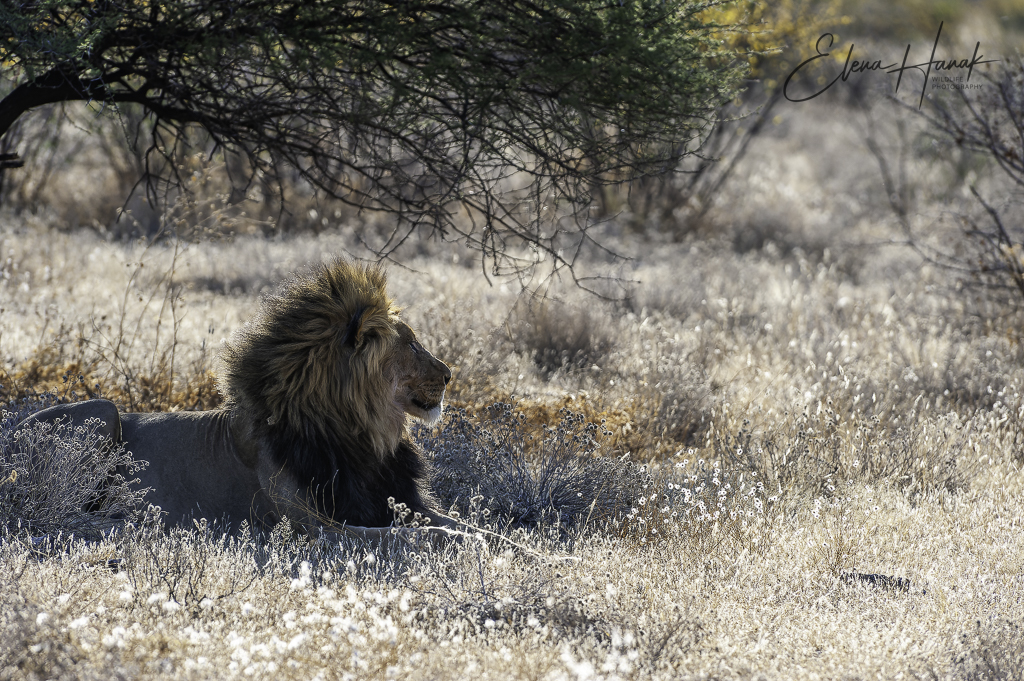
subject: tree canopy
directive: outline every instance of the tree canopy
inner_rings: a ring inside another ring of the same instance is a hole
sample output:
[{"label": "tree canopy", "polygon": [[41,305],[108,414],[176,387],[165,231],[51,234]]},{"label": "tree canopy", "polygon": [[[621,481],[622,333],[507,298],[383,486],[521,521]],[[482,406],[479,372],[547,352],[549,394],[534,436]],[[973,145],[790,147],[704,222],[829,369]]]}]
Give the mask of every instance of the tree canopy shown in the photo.
[{"label": "tree canopy", "polygon": [[7,85],[0,103],[0,137],[27,111],[44,104],[80,100],[116,107],[127,102],[143,106],[151,118],[146,158],[167,156],[190,126],[201,125],[218,147],[245,155],[250,183],[286,163],[321,193],[363,208],[389,211],[399,216],[389,249],[419,231],[462,240],[480,250],[490,271],[501,272],[529,265],[531,247],[570,267],[573,259],[562,249],[585,238],[592,187],[674,170],[685,156],[696,153],[721,104],[734,96],[741,70],[707,11],[720,3],[683,0],[81,0],[0,2],[0,63]]}]

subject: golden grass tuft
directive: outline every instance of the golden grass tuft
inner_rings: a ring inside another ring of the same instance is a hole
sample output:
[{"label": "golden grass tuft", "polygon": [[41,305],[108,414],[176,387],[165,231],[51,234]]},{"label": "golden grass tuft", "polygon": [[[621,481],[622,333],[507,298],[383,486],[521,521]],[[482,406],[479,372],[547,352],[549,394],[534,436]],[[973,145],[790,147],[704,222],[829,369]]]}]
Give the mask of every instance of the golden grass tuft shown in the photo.
[{"label": "golden grass tuft", "polygon": [[172,376],[166,367],[157,367],[154,373],[140,372],[127,376],[114,376],[108,371],[104,371],[94,362],[85,365],[80,361],[59,361],[50,347],[37,350],[25,360],[4,371],[0,378],[0,401],[13,401],[38,397],[46,393],[71,401],[104,397],[132,411],[146,412],[207,410],[220,406],[223,397],[218,390],[216,375],[210,369],[202,369],[197,373],[176,373]]}]

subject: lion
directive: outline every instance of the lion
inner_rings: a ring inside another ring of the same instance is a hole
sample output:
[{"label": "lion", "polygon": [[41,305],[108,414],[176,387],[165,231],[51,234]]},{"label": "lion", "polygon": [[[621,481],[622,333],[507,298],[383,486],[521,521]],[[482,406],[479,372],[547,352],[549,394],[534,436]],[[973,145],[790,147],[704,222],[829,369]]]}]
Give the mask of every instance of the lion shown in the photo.
[{"label": "lion", "polygon": [[169,524],[187,524],[200,517],[224,522],[234,529],[245,519],[255,528],[269,529],[285,516],[309,533],[322,529],[381,538],[394,520],[395,504],[449,527],[454,525],[439,512],[429,489],[426,462],[408,432],[407,415],[435,424],[440,418],[452,370],[423,347],[386,292],[386,273],[378,266],[361,266],[337,259],[293,277],[277,293],[264,298],[255,317],[235,333],[222,352],[218,387],[226,399],[221,408],[204,412],[121,413],[112,402],[99,399],[47,408],[21,422],[100,419],[110,445],[124,443],[135,458],[149,463],[137,476],[140,488],[148,488],[144,502],[161,508]]}]

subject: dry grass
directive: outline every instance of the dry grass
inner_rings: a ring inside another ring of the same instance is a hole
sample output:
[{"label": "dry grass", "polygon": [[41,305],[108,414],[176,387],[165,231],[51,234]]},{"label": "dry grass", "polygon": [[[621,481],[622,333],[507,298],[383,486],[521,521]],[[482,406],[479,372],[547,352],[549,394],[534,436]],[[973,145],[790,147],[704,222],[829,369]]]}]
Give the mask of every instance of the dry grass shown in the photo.
[{"label": "dry grass", "polygon": [[[510,340],[503,325],[515,295],[479,287],[469,273],[423,261],[418,275],[392,271],[396,293],[431,347],[457,348],[458,381],[479,387],[456,392],[456,402],[479,416],[502,385],[517,393],[525,437],[558,423],[558,410],[567,406],[604,425],[593,454],[648,464],[647,483],[623,483],[634,499],[562,539],[542,521],[511,536],[549,558],[469,547],[442,554],[396,555],[352,547],[313,549],[284,536],[276,549],[227,545],[207,535],[125,536],[103,545],[74,544],[41,559],[22,540],[6,540],[4,564],[18,581],[5,592],[4,677],[215,677],[228,676],[462,678],[467,675],[521,678],[729,676],[782,678],[909,675],[997,679],[1018,668],[1021,582],[1020,367],[1015,336],[976,330],[956,299],[929,292],[920,279],[910,300],[891,298],[887,284],[854,284],[825,265],[724,251],[664,248],[661,255],[700,269],[704,297],[683,317],[653,310],[630,312],[590,300],[590,311],[617,340],[598,370],[547,371]],[[185,292],[188,309],[179,343],[186,361],[216,313],[239,321],[253,305],[253,294],[224,295],[197,288]],[[523,491],[492,471],[477,469],[477,520],[498,529],[502,500]],[[234,252],[283,261],[332,245],[318,238],[273,245],[239,241]],[[849,571],[905,577],[913,584],[905,593],[842,578]],[[230,246],[216,244],[197,250],[190,266],[202,275]],[[61,276],[76,291],[72,271],[118,290],[78,259]],[[31,329],[31,314],[4,318],[4,340]],[[595,481],[571,473],[567,489],[593,495]],[[96,240],[93,250],[113,259],[125,247]],[[122,572],[112,573],[95,554],[121,558]],[[22,292],[5,288],[5,305],[17,310]],[[468,321],[474,325],[446,327],[437,317]],[[685,418],[694,426],[673,429],[670,419]],[[40,292],[70,302],[77,293]],[[454,442],[454,433],[441,430],[439,444]],[[476,427],[496,432],[484,417]]]}]

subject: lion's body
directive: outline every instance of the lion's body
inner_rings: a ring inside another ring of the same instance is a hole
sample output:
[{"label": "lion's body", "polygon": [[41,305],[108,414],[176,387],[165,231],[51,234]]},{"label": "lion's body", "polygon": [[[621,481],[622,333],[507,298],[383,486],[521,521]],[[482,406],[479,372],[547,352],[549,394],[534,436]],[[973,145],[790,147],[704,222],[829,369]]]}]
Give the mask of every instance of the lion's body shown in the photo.
[{"label": "lion's body", "polygon": [[[223,410],[205,412],[148,414],[120,414],[121,440],[137,459],[148,461],[149,465],[136,474],[142,487],[150,489],[144,501],[161,507],[171,522],[180,522],[191,516],[213,519],[227,519],[234,525],[246,518],[256,525],[273,523],[275,518],[266,516],[276,506],[261,484],[257,461],[243,455],[232,434],[230,413]],[[188,465],[181,465],[183,452],[193,453],[186,458]]]},{"label": "lion's body", "polygon": [[432,420],[439,417],[450,370],[421,347],[386,295],[384,272],[336,261],[288,283],[280,293],[265,300],[258,315],[232,339],[223,356],[222,389],[228,399],[224,407],[214,411],[149,414],[119,413],[113,403],[103,400],[56,406],[34,415],[31,420],[100,418],[112,442],[124,442],[137,459],[150,463],[138,476],[141,486],[149,488],[145,501],[163,508],[170,523],[188,522],[190,518],[226,519],[233,526],[246,519],[255,526],[270,527],[284,514],[308,529],[341,525],[386,527],[393,519],[389,498],[423,514],[433,514],[423,461],[407,432],[406,414]]}]

